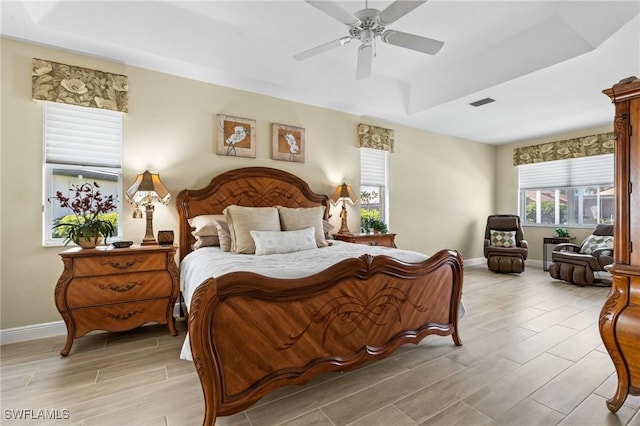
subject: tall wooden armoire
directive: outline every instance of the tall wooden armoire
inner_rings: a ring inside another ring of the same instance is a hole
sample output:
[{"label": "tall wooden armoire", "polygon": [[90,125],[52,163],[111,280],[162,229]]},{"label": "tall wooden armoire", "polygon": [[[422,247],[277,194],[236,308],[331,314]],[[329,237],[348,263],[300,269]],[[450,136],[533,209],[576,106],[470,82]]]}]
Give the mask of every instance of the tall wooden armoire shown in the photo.
[{"label": "tall wooden armoire", "polygon": [[616,394],[606,403],[610,411],[615,412],[621,407],[628,395],[640,395],[640,79],[631,76],[603,92],[615,103],[614,131],[616,140],[615,145],[615,200],[616,206],[614,232],[614,264],[608,268],[613,280],[611,290],[600,314],[599,325],[601,337],[616,368],[618,383]]}]

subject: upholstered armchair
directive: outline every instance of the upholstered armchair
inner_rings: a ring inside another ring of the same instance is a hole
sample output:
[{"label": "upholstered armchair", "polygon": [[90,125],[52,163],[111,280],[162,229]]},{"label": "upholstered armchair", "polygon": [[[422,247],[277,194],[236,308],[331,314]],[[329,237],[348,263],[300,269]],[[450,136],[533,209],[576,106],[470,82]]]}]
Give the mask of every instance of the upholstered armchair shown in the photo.
[{"label": "upholstered armchair", "polygon": [[597,276],[598,271],[604,271],[606,266],[613,263],[613,225],[598,224],[591,235],[584,240],[581,245],[577,245],[570,243],[559,244],[552,253],[552,263],[549,268],[550,275],[554,278],[566,281],[579,285],[592,285],[595,281],[602,282]]},{"label": "upholstered armchair", "polygon": [[511,215],[502,214],[488,216],[485,232],[484,245],[484,255],[487,260],[488,269],[495,272],[512,273],[520,273],[524,271],[525,263],[528,253],[528,244],[524,237],[519,215]]}]

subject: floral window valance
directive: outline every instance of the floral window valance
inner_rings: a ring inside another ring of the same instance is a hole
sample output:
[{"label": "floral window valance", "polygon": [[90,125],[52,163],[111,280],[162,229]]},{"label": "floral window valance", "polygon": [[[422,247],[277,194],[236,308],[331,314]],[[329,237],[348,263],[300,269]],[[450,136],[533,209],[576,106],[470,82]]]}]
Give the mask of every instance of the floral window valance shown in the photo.
[{"label": "floral window valance", "polygon": [[362,124],[358,124],[358,133],[361,147],[383,150],[393,152],[394,146],[394,130]]},{"label": "floral window valance", "polygon": [[556,141],[537,145],[515,148],[513,154],[513,166],[557,160],[608,154],[614,153],[615,139],[614,132],[609,133],[604,133],[566,140],[560,141]]},{"label": "floral window valance", "polygon": [[128,112],[128,77],[123,75],[115,74],[40,59],[32,58],[32,99],[37,100],[42,100],[124,112]]}]

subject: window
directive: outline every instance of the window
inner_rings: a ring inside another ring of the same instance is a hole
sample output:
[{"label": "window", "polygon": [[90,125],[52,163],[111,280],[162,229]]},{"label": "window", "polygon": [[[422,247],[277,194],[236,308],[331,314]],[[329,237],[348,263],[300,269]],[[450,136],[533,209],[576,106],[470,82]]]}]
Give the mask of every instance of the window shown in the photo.
[{"label": "window", "polygon": [[[44,120],[44,124],[43,211],[43,244],[48,245],[57,245],[63,242],[65,236],[51,227],[58,223],[67,215],[72,214],[69,209],[59,207],[57,203],[47,201],[59,191],[68,196],[70,185],[86,182],[97,182],[103,195],[112,195],[120,201],[122,190],[122,113],[113,111],[48,102],[43,102]],[[117,211],[109,214],[108,220],[112,221],[118,228],[118,236],[121,235],[120,221],[122,206],[119,202]]]},{"label": "window", "polygon": [[360,148],[361,168],[360,196],[361,204],[361,219],[367,217],[371,217],[379,219],[388,224],[388,152],[383,150],[364,148]]},{"label": "window", "polygon": [[525,225],[543,225],[586,226],[591,227],[599,223],[612,223],[614,216],[614,163],[613,154],[529,164],[518,166],[519,175],[520,215]]}]

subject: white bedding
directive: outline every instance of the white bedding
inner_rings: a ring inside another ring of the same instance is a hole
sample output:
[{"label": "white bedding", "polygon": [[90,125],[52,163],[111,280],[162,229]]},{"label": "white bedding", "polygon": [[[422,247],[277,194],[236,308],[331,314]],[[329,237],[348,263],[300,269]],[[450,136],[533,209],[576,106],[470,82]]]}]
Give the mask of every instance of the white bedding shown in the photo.
[{"label": "white bedding", "polygon": [[[378,255],[383,254],[392,256],[400,261],[409,262],[421,262],[429,257],[417,252],[378,246],[368,246],[337,241],[333,241],[332,246],[298,252],[261,256],[224,252],[218,247],[209,247],[201,248],[192,252],[184,258],[180,266],[181,277],[180,281],[181,289],[187,308],[190,306],[191,298],[197,287],[207,279],[232,272],[243,271],[249,271],[275,278],[298,278],[315,274],[344,259],[358,257],[364,254]],[[183,344],[180,359],[192,360],[188,336]]]}]

